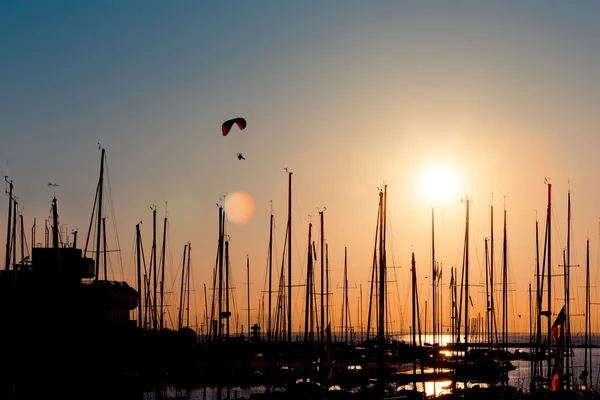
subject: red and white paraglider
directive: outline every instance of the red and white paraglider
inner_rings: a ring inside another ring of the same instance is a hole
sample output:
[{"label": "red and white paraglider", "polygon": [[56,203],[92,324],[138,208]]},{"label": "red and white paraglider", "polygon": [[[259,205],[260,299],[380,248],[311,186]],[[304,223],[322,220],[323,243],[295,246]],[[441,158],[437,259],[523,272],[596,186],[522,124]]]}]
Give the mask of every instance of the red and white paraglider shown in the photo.
[{"label": "red and white paraglider", "polygon": [[[244,130],[246,127],[246,120],[242,117],[237,117],[223,122],[222,127],[222,132],[223,136],[227,136],[234,124],[236,124],[240,130]],[[245,157],[241,154],[243,153],[237,153],[237,156],[238,160],[245,160]]]},{"label": "red and white paraglider", "polygon": [[246,121],[243,117],[240,117],[232,119],[223,122],[222,127],[222,132],[223,136],[227,136],[227,135],[230,131],[234,123],[237,124],[237,125],[240,130],[244,130],[246,126]]}]

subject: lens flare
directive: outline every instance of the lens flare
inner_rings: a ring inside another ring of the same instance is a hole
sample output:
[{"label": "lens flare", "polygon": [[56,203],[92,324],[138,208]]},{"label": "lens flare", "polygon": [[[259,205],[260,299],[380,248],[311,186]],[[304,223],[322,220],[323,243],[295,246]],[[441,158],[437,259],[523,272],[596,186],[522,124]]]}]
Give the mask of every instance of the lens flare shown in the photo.
[{"label": "lens flare", "polygon": [[255,208],[253,198],[249,194],[242,192],[234,192],[227,195],[224,203],[224,207],[228,220],[237,224],[246,224],[253,216]]}]

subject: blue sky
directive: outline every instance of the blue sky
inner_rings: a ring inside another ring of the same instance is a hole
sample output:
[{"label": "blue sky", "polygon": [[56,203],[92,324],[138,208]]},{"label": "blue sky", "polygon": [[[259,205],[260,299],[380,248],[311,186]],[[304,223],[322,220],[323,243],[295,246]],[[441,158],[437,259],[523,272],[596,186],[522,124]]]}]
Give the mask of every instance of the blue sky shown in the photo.
[{"label": "blue sky", "polygon": [[[229,224],[234,271],[244,271],[246,254],[251,258],[254,298],[263,290],[271,200],[276,217],[278,254],[283,252],[287,203],[287,178],[284,167],[294,172],[295,280],[300,283],[306,267],[306,238],[309,220],[318,227],[317,207],[326,207],[326,237],[331,250],[332,275],[342,277],[343,246],[349,247],[350,279],[367,286],[378,197],[376,188],[386,182],[390,191],[395,263],[408,266],[412,249],[426,271],[431,262],[430,223],[431,200],[424,199],[419,188],[426,169],[441,164],[458,176],[453,198],[436,206],[436,253],[443,264],[457,266],[462,258],[462,236],[464,232],[464,195],[473,199],[472,236],[479,265],[483,265],[483,237],[489,236],[488,207],[494,203],[499,222],[504,203],[509,217],[510,269],[515,299],[525,299],[527,284],[533,279],[535,219],[544,220],[546,197],[545,177],[551,177],[555,189],[558,253],[566,237],[566,195],[570,188],[574,199],[575,261],[583,265],[586,237],[597,247],[599,123],[596,116],[600,103],[600,46],[597,20],[600,6],[595,2],[437,2],[383,1],[257,2],[129,1],[75,2],[5,1],[0,4],[0,158],[14,184],[27,226],[47,218],[52,192],[47,183],[56,183],[63,225],[87,232],[100,160],[97,142],[106,149],[115,214],[125,274],[129,273],[135,224],[143,220],[145,246],[151,246],[151,205],[158,205],[160,219],[168,209],[172,269],[176,270],[185,243],[192,242],[197,287],[209,283],[216,249],[217,204],[223,196],[241,190],[254,198],[255,214],[247,224]],[[219,128],[224,119],[245,116],[249,127],[222,138]],[[0,237],[5,240],[6,216],[0,218]],[[0,199],[0,210],[7,210],[7,195]],[[501,223],[495,223],[496,237],[501,237]],[[237,161],[236,152],[243,152],[247,160]],[[515,313],[526,314],[514,301]]]}]

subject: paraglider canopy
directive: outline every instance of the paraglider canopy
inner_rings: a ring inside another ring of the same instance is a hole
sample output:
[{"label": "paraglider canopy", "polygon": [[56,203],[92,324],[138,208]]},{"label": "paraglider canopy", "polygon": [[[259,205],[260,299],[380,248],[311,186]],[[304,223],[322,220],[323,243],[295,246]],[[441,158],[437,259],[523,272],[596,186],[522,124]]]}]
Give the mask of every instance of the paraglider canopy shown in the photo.
[{"label": "paraglider canopy", "polygon": [[223,136],[226,136],[230,131],[234,123],[237,124],[237,125],[240,130],[244,130],[246,126],[246,121],[245,119],[241,117],[236,117],[238,118],[231,119],[224,122],[223,121],[222,128],[222,132]]}]

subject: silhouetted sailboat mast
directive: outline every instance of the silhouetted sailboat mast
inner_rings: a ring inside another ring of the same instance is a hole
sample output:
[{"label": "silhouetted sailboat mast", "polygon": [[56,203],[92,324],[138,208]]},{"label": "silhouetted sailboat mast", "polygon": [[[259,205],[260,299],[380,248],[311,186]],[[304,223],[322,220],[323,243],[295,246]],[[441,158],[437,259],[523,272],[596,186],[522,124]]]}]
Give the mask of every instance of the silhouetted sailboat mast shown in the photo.
[{"label": "silhouetted sailboat mast", "polygon": [[161,269],[160,292],[160,313],[159,328],[162,329],[164,328],[164,292],[165,270],[166,244],[167,234],[167,227],[166,206],[165,202],[165,214],[163,228],[163,241],[161,259]]},{"label": "silhouetted sailboat mast", "polygon": [[247,326],[248,336],[250,339],[251,325],[251,320],[250,316],[251,314],[250,293],[250,268],[249,255],[247,255],[247,261],[246,265],[247,269]]},{"label": "silhouetted sailboat mast", "polygon": [[157,257],[156,238],[157,234],[156,225],[156,219],[157,207],[152,205],[153,217],[153,237],[152,252],[151,257],[152,261],[151,265],[153,281],[152,300],[153,298],[152,315],[152,320],[153,328],[158,328],[157,309],[157,301],[158,297],[157,292]]},{"label": "silhouetted sailboat mast", "polygon": [[[381,215],[380,231],[379,264],[379,273],[380,277],[379,282],[379,328],[378,337],[380,345],[383,348],[385,342],[386,322],[385,316],[386,314],[386,269],[386,219],[387,185],[386,183],[383,190],[380,194],[383,198],[383,211]],[[383,367],[383,356],[381,363]]]},{"label": "silhouetted sailboat mast", "polygon": [[11,225],[13,205],[13,180],[8,181],[6,176],[5,180],[9,185],[9,200],[8,211],[7,234],[6,244],[5,259],[5,269],[8,270],[10,269],[11,239]]},{"label": "silhouetted sailboat mast", "polygon": [[431,211],[432,223],[432,230],[431,234],[432,246],[432,281],[431,279],[432,287],[432,343],[438,343],[439,341],[437,329],[437,313],[436,304],[436,279],[437,275],[435,257],[435,235],[434,212],[434,207]]},{"label": "silhouetted sailboat mast", "polygon": [[292,235],[292,189],[291,191],[292,183],[292,172],[287,169],[285,169],[288,174],[288,221],[287,225],[288,229],[288,247],[287,251],[288,255],[288,285],[287,308],[287,340],[290,344],[292,341],[292,311],[291,307],[292,301]]},{"label": "silhouetted sailboat mast", "polygon": [[321,289],[320,294],[320,320],[321,324],[320,329],[320,342],[324,343],[325,338],[324,335],[325,327],[327,322],[325,320],[325,307],[324,298],[326,291],[324,279],[325,278],[324,273],[324,214],[325,208],[321,211],[319,211],[320,221],[320,264],[321,268],[320,281],[320,285]]},{"label": "silhouetted sailboat mast", "polygon": [[307,265],[306,291],[305,306],[305,311],[304,342],[312,341],[312,312],[311,308],[312,302],[312,258],[313,258],[312,251],[311,241],[312,227],[312,223],[309,223],[308,232],[308,248],[307,252],[308,256]]},{"label": "silhouetted sailboat mast", "polygon": [[503,268],[502,272],[503,276],[502,289],[502,300],[503,304],[502,309],[502,340],[504,349],[508,350],[507,346],[508,340],[508,334],[509,330],[508,325],[508,281],[507,250],[507,216],[506,207],[504,207],[503,239]]},{"label": "silhouetted sailboat mast", "polygon": [[[98,184],[98,195],[97,222],[97,226],[96,249],[96,273],[95,280],[98,281],[99,277],[100,255],[101,226],[100,222],[102,218],[103,188],[104,166],[104,162],[105,150],[103,147],[101,150],[101,161],[100,176]],[[57,235],[56,240],[55,246],[57,246]],[[52,240],[55,240],[54,236]]]},{"label": "silhouetted sailboat mast", "polygon": [[[590,283],[589,248],[589,237],[586,242],[586,295],[585,314],[585,318],[584,357],[584,369],[579,377],[583,380],[583,385],[587,388],[588,381],[586,377],[591,376],[592,365],[591,350],[589,349],[591,328],[590,301]],[[588,356],[589,358],[589,364],[588,361]]]},{"label": "silhouetted sailboat mast", "polygon": [[138,304],[137,311],[138,315],[137,324],[138,328],[143,328],[142,321],[142,312],[141,314],[142,306],[142,271],[141,267],[142,261],[142,246],[141,239],[140,226],[141,222],[136,225],[136,248],[137,270],[137,292]]},{"label": "silhouetted sailboat mast", "polygon": [[186,243],[184,246],[182,266],[182,272],[180,288],[179,308],[178,317],[178,325],[177,327],[179,331],[183,326],[183,317],[184,301],[184,297],[183,292],[184,294],[185,275],[186,255],[188,246]]},{"label": "silhouetted sailboat mast", "polygon": [[267,340],[271,342],[272,328],[271,318],[272,314],[272,261],[273,239],[273,211],[271,206],[270,222],[269,227],[269,248],[268,252],[269,262],[268,266],[269,270],[268,273],[269,277],[268,290],[268,312],[267,335]]},{"label": "silhouetted sailboat mast", "polygon": [[218,255],[218,306],[218,325],[217,327],[218,331],[217,338],[220,340],[223,336],[223,328],[222,319],[224,315],[223,308],[223,290],[222,286],[223,282],[224,248],[224,216],[223,207],[219,205],[219,222]]},{"label": "silhouetted sailboat mast", "polygon": [[[551,329],[552,325],[552,278],[551,247],[551,189],[552,185],[547,181],[546,181],[548,188],[547,216],[546,229],[547,252],[545,254],[547,257],[547,267],[548,265],[547,280],[548,289],[547,292],[547,309],[546,311],[548,319],[547,324],[548,331],[547,340],[547,348],[550,349],[552,345]],[[552,376],[552,361],[550,357],[548,357],[547,369],[548,371],[548,380],[550,380]]]}]

